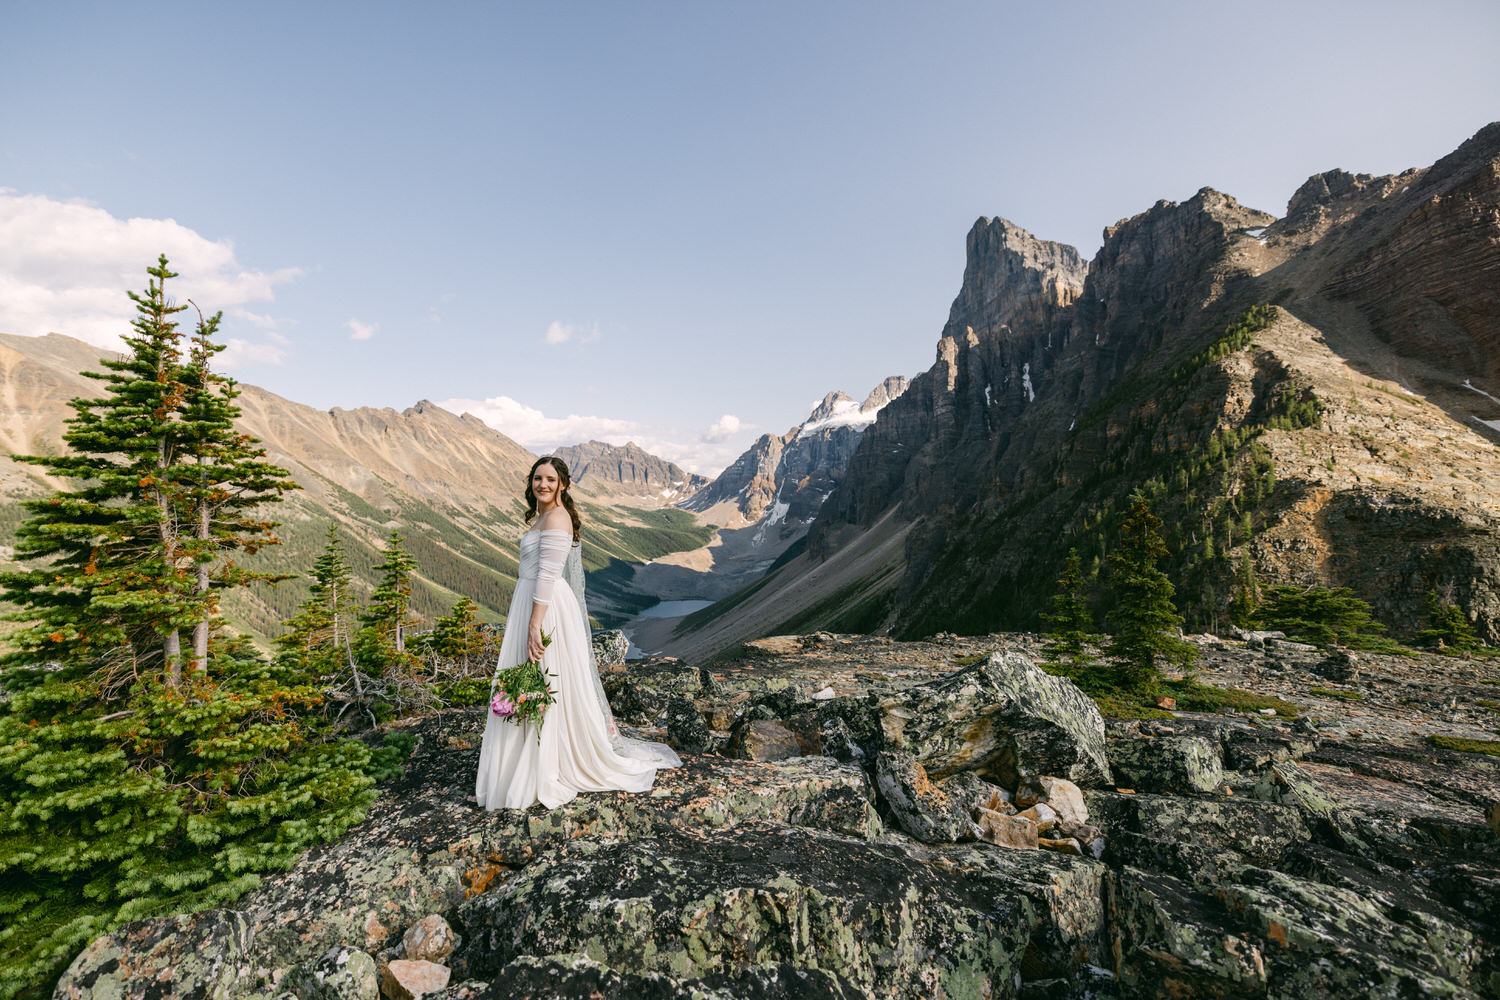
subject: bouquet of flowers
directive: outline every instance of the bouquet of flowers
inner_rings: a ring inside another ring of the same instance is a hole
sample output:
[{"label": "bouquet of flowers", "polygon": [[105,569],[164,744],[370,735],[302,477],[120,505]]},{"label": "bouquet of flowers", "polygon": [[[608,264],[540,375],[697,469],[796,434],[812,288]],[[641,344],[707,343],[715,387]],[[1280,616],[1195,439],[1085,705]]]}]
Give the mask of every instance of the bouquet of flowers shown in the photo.
[{"label": "bouquet of flowers", "polygon": [[[548,676],[537,661],[530,660],[498,672],[492,685],[491,712],[504,721],[519,725],[530,722],[537,724],[537,737],[540,741],[540,728],[547,710],[555,701],[554,693],[548,684]],[[544,634],[542,640],[544,649],[551,643],[551,637]]]}]

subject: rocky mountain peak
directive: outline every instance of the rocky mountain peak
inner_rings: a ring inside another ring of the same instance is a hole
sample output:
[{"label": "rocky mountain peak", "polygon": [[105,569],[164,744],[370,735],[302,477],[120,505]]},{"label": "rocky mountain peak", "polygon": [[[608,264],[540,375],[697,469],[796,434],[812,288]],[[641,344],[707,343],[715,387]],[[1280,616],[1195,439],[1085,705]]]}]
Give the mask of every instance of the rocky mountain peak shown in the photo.
[{"label": "rocky mountain peak", "polygon": [[837,390],[828,393],[815,407],[810,414],[806,422],[811,423],[829,419],[841,411],[854,408],[854,400],[842,391]]},{"label": "rocky mountain peak", "polygon": [[550,452],[568,464],[571,477],[581,485],[596,492],[631,498],[649,504],[675,504],[686,500],[709,482],[705,477],[691,473],[643,449],[634,442],[619,446],[595,440],[581,444],[559,447]]},{"label": "rocky mountain peak", "polygon": [[860,412],[865,413],[871,413],[877,411],[902,394],[908,386],[908,379],[903,376],[892,376],[883,380],[872,389],[860,406]]},{"label": "rocky mountain peak", "polygon": [[1082,292],[1087,266],[1075,247],[1040,239],[1004,218],[989,219],[981,217],[972,227],[966,240],[966,267],[961,289],[953,304],[943,337],[960,337],[967,327],[984,330],[1040,320],[1050,311],[1067,306]]}]

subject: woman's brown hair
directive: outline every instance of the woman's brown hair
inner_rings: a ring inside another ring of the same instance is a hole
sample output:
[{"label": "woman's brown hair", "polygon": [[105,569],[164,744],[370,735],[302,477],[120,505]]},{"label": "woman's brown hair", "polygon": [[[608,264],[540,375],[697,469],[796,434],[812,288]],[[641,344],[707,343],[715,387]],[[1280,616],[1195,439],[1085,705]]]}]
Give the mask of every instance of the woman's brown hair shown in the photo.
[{"label": "woman's brown hair", "polygon": [[571,518],[573,540],[578,543],[580,536],[581,520],[569,491],[571,483],[570,475],[566,465],[561,459],[551,456],[545,456],[538,459],[532,466],[526,478],[525,498],[528,506],[525,516],[525,522],[529,524],[537,515],[537,501],[532,488],[532,480],[538,468],[545,464],[551,465],[557,473],[559,484],[559,499]]}]

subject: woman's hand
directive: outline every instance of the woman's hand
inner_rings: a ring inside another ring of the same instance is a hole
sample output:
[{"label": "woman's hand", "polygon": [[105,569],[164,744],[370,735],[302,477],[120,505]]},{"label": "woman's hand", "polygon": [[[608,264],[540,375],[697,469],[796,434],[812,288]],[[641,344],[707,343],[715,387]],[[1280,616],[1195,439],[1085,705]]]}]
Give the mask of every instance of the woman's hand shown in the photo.
[{"label": "woman's hand", "polygon": [[528,659],[535,662],[540,663],[544,650],[542,631],[540,623],[531,623],[528,629],[527,647]]}]

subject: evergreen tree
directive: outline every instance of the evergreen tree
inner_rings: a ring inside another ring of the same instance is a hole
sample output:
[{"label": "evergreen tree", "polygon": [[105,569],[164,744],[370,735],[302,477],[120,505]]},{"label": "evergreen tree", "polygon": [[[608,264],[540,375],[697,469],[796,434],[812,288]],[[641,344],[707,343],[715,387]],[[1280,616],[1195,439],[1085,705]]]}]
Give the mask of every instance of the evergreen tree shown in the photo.
[{"label": "evergreen tree", "polygon": [[1172,600],[1174,588],[1157,563],[1169,553],[1161,537],[1161,522],[1151,511],[1145,496],[1140,491],[1131,496],[1130,507],[1120,523],[1116,542],[1108,557],[1108,582],[1114,606],[1107,617],[1116,629],[1105,650],[1117,662],[1116,681],[1125,690],[1150,691],[1160,679],[1159,663],[1168,662],[1189,665],[1196,659],[1197,649],[1177,637],[1182,621]]},{"label": "evergreen tree", "polygon": [[178,545],[194,566],[193,595],[198,613],[193,629],[191,666],[196,673],[206,670],[210,634],[218,616],[218,591],[258,581],[274,582],[288,577],[248,570],[231,558],[236,551],[252,555],[264,545],[280,543],[271,533],[278,523],[254,516],[260,507],[299,487],[284,469],[265,461],[265,450],[256,439],[234,428],[241,411],[233,402],[240,394],[235,381],[212,370],[212,358],[225,347],[213,341],[223,313],[204,318],[200,313],[187,364],[182,370],[183,394],[178,425],[182,463],[174,468],[175,496],[189,538]]},{"label": "evergreen tree", "polygon": [[1086,583],[1077,551],[1073,548],[1068,555],[1062,576],[1058,579],[1058,589],[1052,599],[1052,612],[1042,612],[1040,617],[1047,626],[1050,640],[1044,651],[1049,657],[1066,661],[1074,667],[1082,667],[1094,662],[1087,650],[1087,642],[1095,630],[1093,616],[1088,607],[1085,591]]},{"label": "evergreen tree", "polygon": [[400,658],[406,656],[406,634],[419,621],[411,614],[411,574],[415,567],[415,561],[403,548],[403,540],[398,531],[393,531],[388,541],[385,558],[376,569],[380,576],[380,581],[372,594],[370,603],[360,618],[377,651]]},{"label": "evergreen tree", "polygon": [[489,636],[478,619],[476,603],[467,597],[461,597],[450,614],[438,618],[427,642],[427,650],[434,658],[451,662],[461,675],[467,675],[471,669],[485,661],[489,645]]},{"label": "evergreen tree", "polygon": [[99,362],[108,371],[83,373],[105,383],[105,396],[70,401],[75,412],[63,437],[70,453],[60,456],[13,456],[16,460],[42,466],[49,475],[75,480],[76,488],[23,504],[31,516],[17,528],[16,557],[33,568],[0,574],[0,594],[22,610],[16,617],[31,624],[7,638],[16,652],[5,658],[11,688],[37,682],[47,661],[88,672],[110,668],[116,681],[159,670],[172,685],[181,677],[179,628],[196,623],[199,609],[189,571],[193,558],[182,550],[171,470],[178,460],[178,419],[185,388],[181,380],[181,334],[172,316],[184,308],[169,303],[164,284],[173,276],[164,257],[148,271],[150,279],[145,294],[129,293],[137,308],[127,358]]},{"label": "evergreen tree", "polygon": [[1255,574],[1249,551],[1242,549],[1237,577],[1235,594],[1229,604],[1229,615],[1232,623],[1242,628],[1251,628],[1254,624],[1255,614],[1260,602],[1260,589]]},{"label": "evergreen tree", "polygon": [[1423,603],[1427,619],[1427,628],[1419,631],[1413,636],[1413,641],[1451,654],[1474,650],[1482,645],[1460,606],[1441,602],[1435,590],[1429,590]]},{"label": "evergreen tree", "polygon": [[1348,588],[1305,587],[1277,585],[1263,588],[1264,600],[1257,613],[1257,621],[1264,627],[1283,631],[1296,640],[1322,646],[1337,644],[1359,649],[1399,651],[1399,645],[1384,637],[1385,625],[1373,619],[1371,606]]},{"label": "evergreen tree", "polygon": [[276,640],[276,644],[301,667],[320,679],[327,678],[346,668],[351,672],[357,696],[363,696],[353,654],[353,636],[359,613],[353,594],[353,576],[344,554],[336,525],[329,523],[325,547],[312,568],[309,595],[295,616],[283,624],[290,630]]},{"label": "evergreen tree", "polygon": [[[253,441],[233,433],[232,387],[211,371],[213,323],[205,322],[186,362],[164,285],[173,276],[163,256],[140,296],[128,358],[103,364],[104,397],[74,400],[65,456],[24,459],[77,482],[77,488],[26,504],[31,516],[18,530],[17,556],[31,565],[0,575],[0,589],[27,625],[7,638],[13,648],[0,662],[0,801],[0,997],[40,995],[82,945],[97,934],[139,917],[224,904],[255,883],[257,871],[287,866],[310,844],[336,836],[361,817],[372,796],[363,745],[320,740],[306,721],[321,696],[257,659],[247,645],[216,634],[216,591],[255,578],[218,557],[267,543],[269,523],[249,518],[249,506],[280,498],[284,473],[262,462]],[[193,635],[193,670],[183,676],[179,635]]]}]

